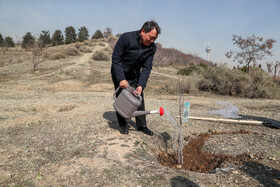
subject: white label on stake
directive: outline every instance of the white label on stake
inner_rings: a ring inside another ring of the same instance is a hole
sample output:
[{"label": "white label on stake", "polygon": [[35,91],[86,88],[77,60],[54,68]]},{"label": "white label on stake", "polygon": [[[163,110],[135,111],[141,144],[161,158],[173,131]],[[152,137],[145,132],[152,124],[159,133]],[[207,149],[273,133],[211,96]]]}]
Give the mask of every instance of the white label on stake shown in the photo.
[{"label": "white label on stake", "polygon": [[185,102],[185,104],[183,108],[183,116],[182,120],[183,122],[187,122],[189,117],[190,107],[190,102]]}]

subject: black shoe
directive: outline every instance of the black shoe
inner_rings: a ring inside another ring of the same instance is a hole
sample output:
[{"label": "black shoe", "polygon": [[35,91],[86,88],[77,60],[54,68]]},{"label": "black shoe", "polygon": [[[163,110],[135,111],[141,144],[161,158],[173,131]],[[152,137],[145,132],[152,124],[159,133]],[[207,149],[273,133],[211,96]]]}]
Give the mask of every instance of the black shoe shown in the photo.
[{"label": "black shoe", "polygon": [[120,126],[120,129],[119,130],[121,134],[128,134],[129,133],[126,127],[127,126]]},{"label": "black shoe", "polygon": [[150,136],[154,135],[153,131],[152,131],[146,127],[138,127],[138,129],[137,130],[142,132],[147,135],[151,135]]}]

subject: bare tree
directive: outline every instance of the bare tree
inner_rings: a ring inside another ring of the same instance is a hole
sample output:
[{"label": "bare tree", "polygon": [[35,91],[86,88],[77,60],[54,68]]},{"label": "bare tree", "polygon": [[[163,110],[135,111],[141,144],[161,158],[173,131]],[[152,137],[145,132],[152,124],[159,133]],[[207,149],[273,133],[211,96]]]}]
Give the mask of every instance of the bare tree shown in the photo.
[{"label": "bare tree", "polygon": [[279,75],[280,71],[279,69],[280,67],[280,61],[276,61],[275,63],[273,62],[268,63],[270,62],[268,62],[266,63],[267,67],[269,73],[271,73],[275,81],[278,73]]},{"label": "bare tree", "polygon": [[103,36],[105,39],[112,35],[112,29],[109,27],[107,27],[104,32],[103,35]]},{"label": "bare tree", "polygon": [[241,50],[240,52],[236,52],[230,51],[225,54],[228,58],[230,58],[235,54],[233,61],[237,61],[241,64],[245,63],[246,67],[246,71],[248,72],[251,64],[256,65],[257,60],[263,60],[266,56],[267,55],[271,56],[272,54],[271,50],[273,47],[273,45],[276,41],[273,39],[268,39],[264,41],[263,37],[259,37],[254,35],[245,39],[244,39],[240,36],[233,35],[233,41],[234,45],[237,45]]},{"label": "bare tree", "polygon": [[31,49],[32,55],[31,60],[33,67],[33,71],[36,71],[37,66],[43,61],[40,58],[41,53],[42,55],[42,51],[43,49],[41,44],[40,46],[38,41],[36,41],[33,48]]}]

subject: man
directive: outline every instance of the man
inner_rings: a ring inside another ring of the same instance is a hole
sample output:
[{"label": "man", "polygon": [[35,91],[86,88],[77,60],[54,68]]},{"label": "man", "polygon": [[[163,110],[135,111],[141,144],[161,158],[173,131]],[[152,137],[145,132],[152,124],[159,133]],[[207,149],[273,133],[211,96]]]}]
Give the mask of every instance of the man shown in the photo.
[{"label": "man", "polygon": [[[129,85],[135,88],[138,93],[142,96],[142,104],[138,110],[145,110],[144,98],[143,91],[146,86],[153,64],[152,64],[154,55],[156,51],[156,47],[155,43],[154,43],[161,31],[161,29],[155,21],[146,21],[140,31],[134,31],[125,33],[120,37],[115,46],[112,56],[112,63],[111,70],[112,78],[115,88],[125,88]],[[154,134],[147,126],[146,121],[146,116],[144,115],[142,116],[136,117],[136,122],[137,130],[151,136]],[[117,118],[119,123],[120,129],[120,133],[124,134],[128,134],[127,125],[126,121],[117,111]]]}]

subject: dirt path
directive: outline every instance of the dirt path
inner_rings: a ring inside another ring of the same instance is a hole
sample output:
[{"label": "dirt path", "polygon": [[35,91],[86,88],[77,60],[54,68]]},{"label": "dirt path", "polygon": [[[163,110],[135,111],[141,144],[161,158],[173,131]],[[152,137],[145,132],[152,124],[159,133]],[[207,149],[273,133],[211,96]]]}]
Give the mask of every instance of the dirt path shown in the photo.
[{"label": "dirt path", "polygon": [[[280,185],[280,151],[280,134],[279,129],[274,129],[263,126],[246,125],[199,121],[191,121],[184,123],[183,132],[184,136],[196,139],[202,133],[251,131],[247,134],[219,134],[211,136],[205,143],[202,150],[214,154],[224,154],[233,155],[245,153],[250,156],[250,162],[242,163],[231,162],[220,166],[210,173],[205,173],[174,169],[161,165],[158,161],[158,155],[163,152],[172,153],[171,139],[173,132],[173,128],[166,116],[151,115],[147,116],[148,126],[155,132],[155,136],[147,136],[135,130],[135,124],[134,119],[128,121],[129,125],[129,135],[121,135],[118,130],[118,125],[112,104],[113,87],[110,76],[110,62],[91,60],[92,53],[85,53],[78,57],[73,57],[62,60],[52,61],[41,64],[37,72],[30,71],[30,63],[26,62],[0,68],[0,168],[0,186],[249,186],[275,186]],[[226,101],[238,106],[243,119],[268,120],[280,121],[280,100],[253,100],[211,95],[193,96],[186,95],[185,99],[191,101],[191,116],[214,117],[207,112],[216,108],[217,101]],[[168,110],[174,116],[178,116],[178,96],[161,93],[152,93],[147,90],[146,94],[146,110],[153,110],[161,106]],[[162,79],[171,78],[176,78],[175,74],[167,75],[167,69],[155,68],[154,74]],[[92,47],[92,52],[97,48]]]},{"label": "dirt path", "polygon": [[155,75],[159,75],[166,78],[176,79],[176,80],[180,78],[179,76],[164,74],[166,73],[157,72],[159,71],[155,70],[153,72],[152,70],[152,75],[155,74]]}]

